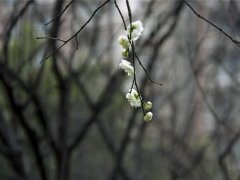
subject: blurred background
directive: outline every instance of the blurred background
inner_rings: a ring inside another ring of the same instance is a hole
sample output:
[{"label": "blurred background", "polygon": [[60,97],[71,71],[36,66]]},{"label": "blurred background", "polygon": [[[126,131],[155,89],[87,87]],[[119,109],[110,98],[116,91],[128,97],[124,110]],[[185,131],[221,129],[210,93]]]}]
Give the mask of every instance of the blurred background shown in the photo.
[{"label": "blurred background", "polygon": [[[55,21],[45,26],[43,25],[58,15],[70,1],[24,0],[1,0],[0,5],[0,180],[141,180],[240,180],[240,174],[240,95],[240,60],[240,48],[217,29],[197,17],[183,1],[175,0],[130,0],[132,11],[133,21],[142,20],[145,32],[135,45],[138,56],[148,71],[153,80],[160,82],[162,86],[151,83],[138,63],[136,64],[137,80],[143,100],[153,102],[153,119],[148,123],[144,122],[141,108],[135,109],[131,107],[125,96],[131,86],[132,79],[119,69],[122,48],[118,43],[118,36],[126,34],[124,27],[113,0],[100,9],[78,36],[78,50],[75,38],[41,64],[41,61],[64,43],[58,41],[35,38],[45,36],[66,40],[77,32],[105,0],[77,0]],[[240,40],[240,1],[223,0],[187,1],[197,12],[221,28],[236,40]],[[117,0],[118,4],[128,25],[129,21],[125,0]]]}]

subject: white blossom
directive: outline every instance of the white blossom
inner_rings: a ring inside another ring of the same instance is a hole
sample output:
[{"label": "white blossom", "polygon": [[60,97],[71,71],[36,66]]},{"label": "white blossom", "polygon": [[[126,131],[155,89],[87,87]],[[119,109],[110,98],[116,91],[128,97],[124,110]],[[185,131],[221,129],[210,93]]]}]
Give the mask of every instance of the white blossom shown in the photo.
[{"label": "white blossom", "polygon": [[130,45],[130,43],[127,37],[122,35],[118,38],[118,40],[119,44],[125,49],[129,49]]},{"label": "white blossom", "polygon": [[[130,24],[127,29],[128,35],[132,38],[130,39],[134,41],[136,40],[140,37],[143,31],[144,30],[143,25],[141,21],[135,21],[137,22],[133,22],[132,25],[132,29],[130,28]],[[130,34],[130,30],[131,32],[131,37]]]},{"label": "white blossom", "polygon": [[128,72],[128,76],[133,76],[134,74],[134,68],[131,64],[131,63],[125,60],[121,60],[121,64],[120,62],[119,67],[123,69],[127,74]]},{"label": "white blossom", "polygon": [[152,112],[148,112],[144,117],[144,119],[147,123],[148,122],[152,119],[153,115]]},{"label": "white blossom", "polygon": [[144,104],[144,108],[147,112],[148,111],[151,109],[152,105],[153,104],[149,101],[145,103]]},{"label": "white blossom", "polygon": [[140,97],[135,89],[132,89],[132,91],[126,94],[126,98],[127,98],[131,106],[136,108],[141,106],[141,101]]}]

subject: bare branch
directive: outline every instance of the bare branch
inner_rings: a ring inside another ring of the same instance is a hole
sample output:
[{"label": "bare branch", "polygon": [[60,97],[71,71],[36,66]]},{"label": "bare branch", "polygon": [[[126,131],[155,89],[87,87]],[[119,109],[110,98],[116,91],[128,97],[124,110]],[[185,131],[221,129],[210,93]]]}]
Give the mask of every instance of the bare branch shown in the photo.
[{"label": "bare branch", "polygon": [[4,36],[5,38],[4,37],[3,51],[5,57],[5,61],[7,61],[8,57],[8,45],[11,34],[12,31],[14,27],[18,21],[23,15],[27,10],[29,6],[30,5],[35,1],[33,0],[29,0],[25,5],[19,12],[11,21],[9,27],[6,29],[5,30]]},{"label": "bare branch", "polygon": [[185,0],[182,1],[191,9],[194,14],[198,16],[198,17],[206,22],[211,25],[222,33],[227,37],[235,44],[239,47],[240,47],[240,42],[232,38],[232,37],[219,27],[204,17],[202,16],[194,10],[194,8]]},{"label": "bare branch", "polygon": [[67,4],[63,10],[54,18],[50,21],[47,23],[43,25],[46,26],[54,21],[60,17],[68,8],[75,0],[73,0],[68,4]]},{"label": "bare branch", "polygon": [[99,10],[103,7],[109,2],[111,1],[109,0],[106,1],[96,9],[88,20],[75,34],[67,40],[60,46],[57,48],[49,55],[41,61],[41,63],[48,59],[50,57],[54,54],[64,46],[70,41],[74,38],[78,36],[78,35],[86,26],[92,19],[97,12]]},{"label": "bare branch", "polygon": [[137,55],[135,51],[134,52],[134,53],[139,63],[144,70],[149,80],[153,83],[160,85],[162,85],[162,84],[157,82],[153,80],[152,79],[149,75],[146,69],[141,62]]},{"label": "bare branch", "polygon": [[117,0],[114,0],[115,5],[122,19],[124,26],[125,30],[127,30],[127,27],[123,16],[119,7],[117,3]]},{"label": "bare branch", "polygon": [[59,38],[47,37],[38,37],[35,39],[44,39],[55,40],[60,41],[66,43],[66,41]]}]

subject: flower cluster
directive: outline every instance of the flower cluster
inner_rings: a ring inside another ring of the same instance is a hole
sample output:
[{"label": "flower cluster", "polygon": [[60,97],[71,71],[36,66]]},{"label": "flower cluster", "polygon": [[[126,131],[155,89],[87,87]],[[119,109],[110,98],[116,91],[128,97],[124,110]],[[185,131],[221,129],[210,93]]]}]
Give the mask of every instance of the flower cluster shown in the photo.
[{"label": "flower cluster", "polygon": [[[130,25],[127,28],[127,36],[121,35],[118,39],[119,44],[121,45],[123,49],[122,52],[122,56],[124,57],[128,57],[131,45],[131,41],[136,41],[141,35],[143,31],[143,24],[139,21],[135,21],[137,22],[134,22]],[[131,64],[131,63],[125,60],[121,60],[121,62],[119,65],[119,67],[123,69],[128,75],[129,76],[133,76],[134,74],[134,68]]]},{"label": "flower cluster", "polygon": [[118,40],[119,44],[122,46],[123,50],[122,49],[122,54],[124,57],[128,57],[129,53],[130,46],[131,46],[130,42],[133,41],[135,41],[140,38],[141,35],[143,31],[144,30],[143,25],[140,21],[136,21],[131,24],[131,27],[130,24],[127,28],[127,36],[121,35]]},{"label": "flower cluster", "polygon": [[129,93],[126,94],[126,98],[127,98],[131,106],[136,108],[141,106],[141,100],[140,98],[142,97],[140,97],[135,89],[133,89],[131,90],[130,88]]},{"label": "flower cluster", "polygon": [[[132,43],[138,39],[139,39],[142,34],[143,30],[144,30],[143,25],[141,21],[138,21],[131,23],[132,24],[127,27],[127,36],[121,35],[118,39],[119,44],[121,45],[123,49],[122,52],[122,56],[124,57],[128,57],[130,52],[131,44]],[[147,102],[143,102],[141,97],[135,89],[131,88],[127,94],[126,93],[126,97],[132,107],[136,107],[135,108],[143,106],[142,108],[144,109],[144,120],[147,122],[149,122],[152,118],[153,115],[152,112],[147,112],[145,115],[145,111],[149,111],[151,109],[152,105],[153,104],[149,101]],[[132,77],[135,75],[135,71],[134,68],[129,61],[123,60],[122,59],[119,65],[119,68],[123,69],[127,74],[127,75]]]}]

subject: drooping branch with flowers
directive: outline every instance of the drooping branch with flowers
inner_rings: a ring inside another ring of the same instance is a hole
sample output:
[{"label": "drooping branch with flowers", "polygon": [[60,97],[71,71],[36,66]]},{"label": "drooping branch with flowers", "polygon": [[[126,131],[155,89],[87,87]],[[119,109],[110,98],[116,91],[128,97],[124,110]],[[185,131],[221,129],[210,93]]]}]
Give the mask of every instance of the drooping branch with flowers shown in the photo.
[{"label": "drooping branch with flowers", "polygon": [[[235,1],[215,3],[213,7],[206,2],[174,1],[153,1],[113,0],[83,1],[65,0],[52,2],[48,1],[41,2],[32,0],[9,3],[1,3],[0,9],[9,11],[1,14],[0,20],[5,30],[1,33],[0,52],[0,91],[2,95],[0,99],[0,154],[1,162],[0,179],[28,180],[32,179],[47,180],[70,180],[85,179],[112,180],[121,179],[125,180],[162,179],[189,179],[193,180],[204,179],[206,175],[209,180],[215,179],[217,173],[219,178],[229,179],[240,176],[234,167],[238,167],[238,162],[234,159],[240,138],[238,98],[240,87],[238,76],[239,41],[237,35],[237,23],[232,19],[240,9]],[[49,44],[44,48],[44,43],[33,40],[39,23],[44,24],[46,37],[38,37]],[[150,78],[152,77],[165,81],[162,88],[149,83],[160,84]],[[203,16],[208,17],[217,23],[226,23],[222,30]],[[223,19],[216,15],[220,14],[229,15],[229,7],[234,14]],[[42,64],[38,64],[42,53],[45,58],[52,57]],[[236,32],[236,40],[228,35]],[[130,5],[138,7],[131,13]],[[43,22],[51,15],[52,19],[47,23]],[[121,3],[121,10],[116,3]],[[220,5],[227,5],[220,9]],[[209,172],[209,168],[215,170]],[[114,58],[114,69],[112,65]]]},{"label": "drooping branch with flowers", "polygon": [[[114,2],[123,21],[123,23],[127,32],[127,36],[121,35],[118,40],[119,44],[123,47],[122,53],[123,57],[130,57],[130,52],[132,52],[132,59],[133,65],[129,62],[125,60],[121,60],[121,62],[119,65],[128,75],[129,76],[133,77],[133,80],[131,88],[127,94],[126,93],[126,97],[132,107],[141,107],[143,111],[144,119],[147,122],[151,121],[153,114],[152,112],[146,112],[151,109],[152,105],[153,104],[149,101],[147,102],[143,101],[138,87],[136,75],[135,58],[136,58],[141,66],[145,72],[149,80],[153,83],[160,85],[163,85],[153,80],[152,79],[148,74],[147,70],[146,69],[141,62],[137,55],[135,51],[134,42],[139,39],[143,32],[144,28],[142,23],[140,20],[133,22],[132,21],[132,17],[131,8],[128,0],[126,0],[126,6],[127,6],[130,23],[126,29],[126,24],[123,16],[117,4],[116,0]],[[134,84],[136,88],[136,89],[137,90],[133,89]]]},{"label": "drooping branch with flowers", "polygon": [[[130,21],[130,25],[127,26],[121,11],[117,3],[117,0],[114,0],[114,3],[122,19],[124,26],[127,35],[121,35],[118,40],[119,43],[122,47],[122,57],[130,57],[130,54],[132,54],[132,64],[126,60],[121,60],[119,67],[126,72],[128,76],[133,77],[132,85],[129,91],[126,95],[126,97],[132,107],[141,107],[143,112],[145,122],[149,122],[153,116],[152,112],[147,112],[151,109],[152,105],[151,101],[145,102],[140,93],[137,82],[135,63],[136,58],[146,74],[148,78],[151,82],[159,85],[163,85],[153,80],[152,79],[136,54],[134,46],[134,42],[138,40],[142,34],[144,29],[141,21],[139,20],[132,23],[132,14],[130,5],[128,0],[126,0],[126,4]],[[42,37],[37,37],[37,39],[43,39],[59,41],[63,43],[49,55],[43,58],[42,62],[46,60],[68,43],[70,41],[75,38],[77,45],[78,50],[78,40],[77,36],[85,27],[89,23],[96,13],[99,10],[107,4],[111,0],[107,0],[94,11],[92,15],[84,25],[72,36],[68,40],[63,40],[59,38],[49,37],[48,36]],[[45,24],[44,23],[44,27],[48,25],[60,17],[66,10],[75,0],[72,0],[63,10],[63,11],[52,20]],[[135,84],[136,90],[133,87]]]},{"label": "drooping branch with flowers", "polygon": [[152,104],[150,101],[146,102],[144,102],[142,98],[138,89],[136,78],[135,57],[134,45],[134,41],[138,40],[142,34],[144,29],[141,21],[137,21],[132,23],[127,27],[127,36],[121,35],[118,40],[119,44],[123,47],[122,53],[123,57],[129,57],[132,48],[133,60],[133,67],[130,62],[125,60],[121,60],[121,62],[119,65],[120,68],[124,70],[127,74],[128,76],[133,77],[133,85],[134,83],[135,85],[137,90],[134,89],[132,84],[132,86],[130,90],[129,91],[126,95],[127,100],[128,100],[131,106],[136,108],[138,107],[142,107],[145,121],[148,122],[151,120],[153,115],[152,112],[145,112],[150,110],[152,106]]},{"label": "drooping branch with flowers", "polygon": [[[148,79],[153,83],[160,85],[163,85],[155,81],[150,77],[146,69],[143,65],[136,52],[135,51],[134,42],[138,40],[142,34],[144,29],[141,21],[139,20],[132,23],[132,13],[130,5],[129,0],[126,0],[126,6],[128,11],[128,15],[130,23],[131,24],[127,26],[122,13],[117,3],[117,0],[113,0],[116,7],[123,22],[124,28],[127,34],[128,35],[121,35],[118,40],[119,43],[122,47],[122,56],[126,58],[132,54],[132,64],[126,60],[121,60],[119,67],[125,71],[127,75],[133,78],[132,85],[129,91],[126,95],[126,97],[132,107],[141,107],[143,112],[145,122],[149,122],[151,120],[153,115],[152,112],[147,112],[152,108],[152,103],[149,101],[145,102],[142,97],[139,90],[137,82],[136,63],[136,58],[140,65],[143,69]],[[90,17],[86,22],[76,33],[66,40],[58,38],[45,36],[43,37],[37,37],[37,39],[43,39],[59,41],[63,43],[50,54],[43,58],[42,62],[46,60],[59,50],[74,38],[76,40],[77,48],[78,50],[78,35],[88,24],[99,10],[107,4],[111,2],[111,0],[107,0],[95,10]],[[183,0],[183,1],[197,16],[217,29],[230,39],[234,43],[239,47],[239,41],[237,41],[216,25],[210,21],[198,14],[187,1]],[[47,23],[43,24],[44,28],[59,18],[69,7],[69,6],[73,4],[75,0],[71,0],[65,7],[57,16]],[[132,88],[135,86],[136,89]]]}]

